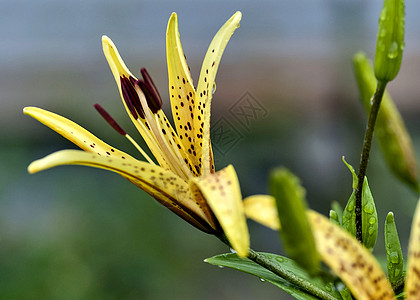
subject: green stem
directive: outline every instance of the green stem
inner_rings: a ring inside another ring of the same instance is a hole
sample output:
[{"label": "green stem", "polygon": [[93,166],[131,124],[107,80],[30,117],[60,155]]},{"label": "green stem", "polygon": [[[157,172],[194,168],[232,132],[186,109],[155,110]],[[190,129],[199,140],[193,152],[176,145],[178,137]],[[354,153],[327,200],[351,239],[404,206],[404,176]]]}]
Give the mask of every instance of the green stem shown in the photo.
[{"label": "green stem", "polygon": [[404,287],[405,283],[405,277],[402,277],[401,279],[396,282],[392,283],[391,284],[392,287],[394,291],[395,295],[397,295],[403,292]]},{"label": "green stem", "polygon": [[376,120],[387,82],[378,81],[377,88],[373,97],[372,102],[372,106],[370,112],[367,126],[364,139],[363,147],[358,176],[358,185],[356,190],[355,199],[355,210],[356,218],[355,222],[356,230],[356,237],[359,242],[363,244],[362,231],[362,192],[364,179],[366,175],[367,166],[368,164],[371,145]]},{"label": "green stem", "polygon": [[320,299],[327,300],[337,300],[337,299],[324,291],[313,285],[309,282],[297,276],[293,273],[285,269],[279,264],[275,264],[270,260],[251,249],[249,251],[248,258],[268,270],[269,270],[275,274],[298,287],[302,290]]},{"label": "green stem", "polygon": [[[266,258],[266,257],[251,249],[249,251],[248,258],[264,268],[270,271],[289,282],[295,285],[304,291],[320,299],[325,300],[336,300],[338,299],[315,286],[309,282],[297,276],[293,273],[285,269],[278,263],[276,263]],[[223,235],[217,236],[222,242],[231,247],[229,242],[226,237],[222,234]]]}]

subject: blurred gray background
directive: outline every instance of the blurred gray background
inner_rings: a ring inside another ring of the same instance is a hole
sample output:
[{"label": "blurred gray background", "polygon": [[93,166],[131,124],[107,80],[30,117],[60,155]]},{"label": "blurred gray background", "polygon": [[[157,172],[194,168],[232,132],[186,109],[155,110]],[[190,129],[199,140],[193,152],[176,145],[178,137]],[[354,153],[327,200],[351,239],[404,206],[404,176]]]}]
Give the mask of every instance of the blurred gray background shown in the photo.
[{"label": "blurred gray background", "polygon": [[[275,166],[284,165],[301,177],[311,207],[327,215],[332,200],[345,204],[351,192],[351,175],[341,161],[343,154],[357,169],[366,117],[361,107],[352,71],[351,58],[356,51],[363,50],[373,58],[381,1],[340,0],[322,1],[177,1],[23,0],[9,1],[1,0],[0,8],[0,299],[286,299],[287,295],[280,290],[249,275],[208,265],[202,259],[229,251],[214,238],[196,230],[159,205],[146,194],[116,174],[84,167],[61,167],[33,175],[27,174],[26,167],[32,161],[59,149],[74,148],[72,144],[42,125],[22,114],[22,107],[33,105],[57,112],[75,121],[112,145],[136,155],[135,149],[108,126],[94,111],[92,104],[101,103],[132,136],[140,140],[125,114],[112,76],[101,50],[101,35],[106,34],[114,41],[129,68],[137,75],[141,67],[148,68],[163,96],[167,115],[171,115],[168,103],[165,36],[167,21],[172,11],[178,12],[183,47],[196,83],[206,49],[216,31],[237,9],[243,12],[241,26],[234,34],[223,57],[216,81],[217,89],[213,99],[212,118],[216,164],[218,170],[231,162],[237,170],[244,196],[266,192],[267,173]],[[407,0],[406,49],[400,74],[388,88],[407,123],[418,154],[420,150],[419,112],[420,44],[420,2]],[[375,253],[383,257],[383,222],[388,211],[394,211],[405,252],[416,196],[390,175],[375,144],[368,174],[370,185],[378,207],[380,231]],[[251,243],[255,250],[284,253],[277,234],[250,221]]]}]

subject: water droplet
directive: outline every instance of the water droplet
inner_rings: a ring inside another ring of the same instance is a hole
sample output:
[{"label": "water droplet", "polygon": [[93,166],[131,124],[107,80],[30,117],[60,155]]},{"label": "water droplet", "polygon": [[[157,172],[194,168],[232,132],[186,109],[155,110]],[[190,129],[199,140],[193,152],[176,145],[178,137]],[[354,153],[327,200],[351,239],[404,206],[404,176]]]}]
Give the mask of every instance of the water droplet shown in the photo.
[{"label": "water droplet", "polygon": [[343,291],[346,287],[342,282],[338,282],[336,286],[336,287],[339,292]]},{"label": "water droplet", "polygon": [[398,43],[394,41],[394,42],[391,43],[391,45],[388,50],[388,54],[387,55],[389,59],[395,59],[398,55],[399,46]]},{"label": "water droplet", "polygon": [[368,231],[369,235],[375,234],[373,233],[377,230],[373,227],[370,227]]},{"label": "water droplet", "polygon": [[332,289],[331,285],[327,285],[326,287],[326,291],[331,292],[332,290]]},{"label": "water droplet", "polygon": [[224,266],[219,265],[218,267],[220,268],[224,268]]},{"label": "water droplet", "polygon": [[400,261],[399,257],[398,252],[394,251],[395,252],[391,252],[389,256],[391,262],[395,264],[399,263],[399,259]]},{"label": "water droplet", "polygon": [[374,97],[372,96],[370,100],[370,105],[372,106],[374,101]]},{"label": "water droplet", "polygon": [[265,279],[261,278],[258,279],[262,282],[265,282]]},{"label": "water droplet", "polygon": [[380,16],[379,21],[385,21],[387,17],[387,11],[385,7],[381,12]]},{"label": "water droplet", "polygon": [[380,51],[384,52],[386,50],[386,46],[383,40],[379,39],[378,41],[377,48],[379,48]]},{"label": "water droplet", "polygon": [[347,209],[349,211],[353,211],[355,206],[355,202],[354,201],[350,201],[348,204]]},{"label": "water droplet", "polygon": [[214,82],[211,93],[214,94],[216,90],[216,85]]},{"label": "water droplet", "polygon": [[333,285],[334,284],[330,283],[326,285],[325,288],[327,291],[327,292],[331,292],[332,291],[332,287]]},{"label": "water droplet", "polygon": [[405,44],[403,41],[400,45],[400,49],[402,52],[405,48]]},{"label": "water droplet", "polygon": [[230,252],[233,253],[237,253],[237,251],[232,248],[230,248]]},{"label": "water droplet", "polygon": [[374,212],[374,208],[372,204],[368,203],[370,204],[366,204],[363,209],[364,211],[365,212],[371,214]]},{"label": "water droplet", "polygon": [[372,216],[372,217],[369,218],[369,224],[373,225],[374,224],[376,223],[376,218]]},{"label": "water droplet", "polygon": [[286,260],[282,257],[279,256],[275,258],[278,262],[282,263]]},{"label": "water droplet", "polygon": [[387,32],[385,28],[382,28],[379,33],[379,36],[382,37],[386,36]]}]

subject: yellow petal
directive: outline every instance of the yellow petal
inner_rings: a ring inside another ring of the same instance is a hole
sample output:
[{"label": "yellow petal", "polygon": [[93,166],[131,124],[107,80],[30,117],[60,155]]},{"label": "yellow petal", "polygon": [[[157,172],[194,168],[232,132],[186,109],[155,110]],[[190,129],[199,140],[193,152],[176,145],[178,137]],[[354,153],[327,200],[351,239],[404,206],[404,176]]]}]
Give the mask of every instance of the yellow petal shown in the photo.
[{"label": "yellow petal", "polygon": [[84,150],[88,152],[95,153],[99,155],[106,156],[113,158],[123,158],[121,157],[132,158],[131,156],[107,144],[85,129],[74,122],[57,114],[35,107],[25,107],[23,111],[26,114],[34,118],[58,133]]},{"label": "yellow petal", "polygon": [[344,230],[331,222],[325,217],[314,211],[309,211],[308,215],[316,242],[318,251],[327,265],[339,276],[351,291],[356,299],[362,300],[381,299],[385,300],[390,299],[395,299],[394,293],[384,273],[376,260],[367,249],[360,244],[357,240]]},{"label": "yellow petal", "polygon": [[193,178],[191,184],[196,184],[202,193],[221,226],[233,249],[236,250],[238,255],[242,257],[246,257],[249,250],[249,235],[243,208],[241,193],[237,176],[233,166],[229,166],[221,170],[216,173],[210,174],[205,177]]},{"label": "yellow petal", "polygon": [[57,166],[64,165],[84,165],[109,170],[118,173],[132,182],[148,193],[165,206],[201,230],[212,233],[213,229],[209,226],[205,216],[198,204],[193,198],[188,185],[185,181],[171,172],[164,169],[158,166],[131,158],[124,159],[120,158],[104,157],[78,150],[62,150],[49,155],[39,160],[33,162],[28,168],[31,173],[37,172]]},{"label": "yellow petal", "polygon": [[176,13],[172,13],[168,23],[166,37],[167,56],[169,88],[173,118],[177,132],[185,149],[189,154],[190,160],[200,175],[201,164],[198,159],[197,150],[201,155],[201,146],[195,143],[194,118],[194,104],[196,100],[196,95],[189,69],[185,58],[180,39],[178,24],[178,19]]},{"label": "yellow petal", "polygon": [[124,75],[125,77],[129,78],[130,76],[135,78],[133,74],[129,70],[126,66],[119,53],[116,47],[110,38],[104,35],[102,38],[103,51],[106,58],[108,62],[116,82],[119,87],[120,85],[120,77]]},{"label": "yellow petal", "polygon": [[252,219],[257,222],[274,230],[280,230],[280,222],[278,216],[275,198],[269,195],[253,195],[245,198],[243,203],[245,209],[245,213],[248,218]]},{"label": "yellow petal", "polygon": [[215,78],[220,61],[225,48],[232,34],[239,26],[242,14],[238,11],[221,27],[214,37],[205,56],[201,70],[197,90],[197,100],[195,101],[194,114],[194,136],[197,137],[196,144],[201,145],[202,142],[202,152],[197,156],[202,158],[202,162],[203,174],[207,174],[211,172],[214,167],[211,157],[210,132],[210,124],[211,102],[212,97],[215,87]]},{"label": "yellow petal", "polygon": [[129,70],[126,66],[119,53],[114,43],[107,36],[103,36],[102,39],[103,51],[114,77],[123,103],[127,113],[135,126],[145,141],[151,151],[160,165],[164,167],[169,168],[165,160],[162,156],[161,151],[154,138],[149,126],[146,124],[146,120],[141,118],[135,119],[131,113],[124,99],[122,91],[121,82],[121,77],[132,78],[137,79]]},{"label": "yellow petal", "polygon": [[410,238],[408,256],[407,270],[405,286],[405,290],[407,299],[420,299],[420,201],[418,201],[417,207],[414,216],[412,224]]}]

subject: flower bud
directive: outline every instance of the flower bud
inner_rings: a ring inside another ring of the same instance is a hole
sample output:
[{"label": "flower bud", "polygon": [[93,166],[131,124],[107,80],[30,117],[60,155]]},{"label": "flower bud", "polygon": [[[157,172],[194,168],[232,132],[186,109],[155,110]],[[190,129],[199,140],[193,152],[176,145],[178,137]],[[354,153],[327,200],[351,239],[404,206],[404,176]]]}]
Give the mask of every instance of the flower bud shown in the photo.
[{"label": "flower bud", "polygon": [[310,273],[314,273],[317,269],[319,265],[320,258],[316,248],[315,242],[310,225],[306,214],[307,206],[305,198],[305,190],[300,184],[299,179],[288,170],[284,168],[280,168],[273,171],[270,177],[270,193],[276,200],[278,214],[282,227],[280,233],[284,243],[284,247],[289,256]]},{"label": "flower bud", "polygon": [[392,80],[395,78],[399,71],[401,64],[404,47],[404,25],[405,21],[404,0],[384,0],[384,5],[379,20],[379,26],[377,40],[375,59],[375,75],[378,81],[387,82]]},{"label": "flower bud", "polygon": [[[417,172],[417,161],[410,136],[407,131],[402,118],[398,110],[392,100],[389,94],[385,92],[377,118],[375,130],[375,135],[378,140],[381,150],[386,162],[394,174],[400,179],[406,183],[415,190],[418,191]],[[365,54],[359,52],[355,55],[353,60],[354,64],[354,69],[359,89],[361,99],[368,114],[371,106],[370,100],[375,91],[376,83],[373,70],[371,65]]]},{"label": "flower bud", "polygon": [[403,276],[403,256],[399,239],[394,219],[394,216],[392,212],[389,212],[386,218],[385,227],[385,242],[387,258],[387,263],[388,279],[391,284],[398,282]]}]

